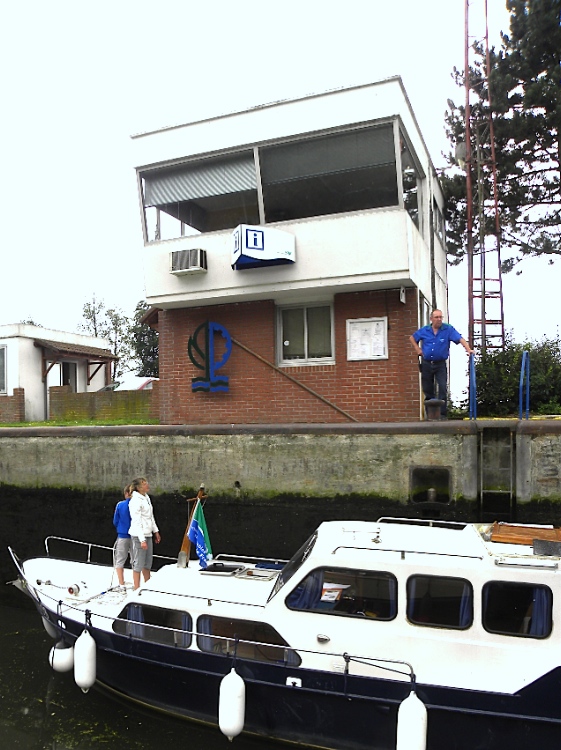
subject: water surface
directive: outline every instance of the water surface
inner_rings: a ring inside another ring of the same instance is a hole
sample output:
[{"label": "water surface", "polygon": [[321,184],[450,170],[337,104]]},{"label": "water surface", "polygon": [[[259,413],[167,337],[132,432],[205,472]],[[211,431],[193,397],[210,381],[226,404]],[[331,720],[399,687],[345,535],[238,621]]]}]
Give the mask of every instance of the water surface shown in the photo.
[{"label": "water surface", "polygon": [[227,750],[279,750],[283,745],[252,737],[239,736],[231,745],[218,729],[166,716],[113,696],[95,687],[85,694],[74,684],[72,672],[62,674],[53,672],[48,663],[48,653],[54,642],[47,634],[35,609],[0,606],[0,747],[4,750],[89,750],[95,748],[110,750]]}]

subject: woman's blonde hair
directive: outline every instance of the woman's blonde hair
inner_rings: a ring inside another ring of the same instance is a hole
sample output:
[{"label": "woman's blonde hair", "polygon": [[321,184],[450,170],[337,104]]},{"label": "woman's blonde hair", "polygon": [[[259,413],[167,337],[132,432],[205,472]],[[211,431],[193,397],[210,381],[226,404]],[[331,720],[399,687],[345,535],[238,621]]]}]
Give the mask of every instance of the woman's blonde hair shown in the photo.
[{"label": "woman's blonde hair", "polygon": [[132,491],[138,491],[139,488],[142,483],[147,482],[146,478],[142,477],[140,477],[133,480],[130,485],[129,488],[132,495]]}]

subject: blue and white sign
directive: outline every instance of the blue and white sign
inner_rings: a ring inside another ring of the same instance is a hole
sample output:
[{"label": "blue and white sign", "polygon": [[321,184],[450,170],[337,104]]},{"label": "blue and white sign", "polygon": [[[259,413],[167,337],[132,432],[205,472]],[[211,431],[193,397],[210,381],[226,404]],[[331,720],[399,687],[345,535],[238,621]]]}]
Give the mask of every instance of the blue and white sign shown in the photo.
[{"label": "blue and white sign", "polygon": [[286,264],[295,262],[295,238],[292,234],[274,228],[241,224],[233,231],[232,260],[231,266],[235,270],[240,270]]}]

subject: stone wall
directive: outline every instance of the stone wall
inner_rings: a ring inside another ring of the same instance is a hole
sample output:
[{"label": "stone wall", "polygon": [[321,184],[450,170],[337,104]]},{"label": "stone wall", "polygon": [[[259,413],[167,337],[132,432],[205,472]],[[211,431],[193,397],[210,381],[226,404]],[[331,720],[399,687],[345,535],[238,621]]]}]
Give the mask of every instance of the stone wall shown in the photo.
[{"label": "stone wall", "polygon": [[478,503],[482,428],[509,431],[515,436],[515,493],[519,507],[525,503],[546,501],[561,505],[561,422],[519,422],[505,421],[472,421],[425,422],[405,424],[317,425],[263,425],[199,426],[149,425],[102,427],[72,427],[0,428],[0,483],[22,488],[64,488],[78,491],[119,492],[126,481],[140,475],[148,476],[154,494],[190,491],[204,482],[222,497],[269,498],[292,496],[316,498],[366,499],[383,498],[403,504],[426,501],[429,487],[436,491],[428,494],[441,505],[451,502]]},{"label": "stone wall", "polygon": [[216,493],[230,497],[267,498],[290,496],[322,498],[386,498],[406,503],[411,495],[413,471],[422,477],[437,468],[444,474],[443,500],[466,499],[473,502],[477,496],[476,472],[471,469],[477,454],[477,434],[472,422],[436,423],[425,422],[408,425],[234,426],[227,427],[157,426],[38,428],[0,430],[0,477],[2,483],[22,487],[60,487],[78,490],[119,492],[125,482],[139,475],[148,476],[154,494],[189,490],[204,482]]}]

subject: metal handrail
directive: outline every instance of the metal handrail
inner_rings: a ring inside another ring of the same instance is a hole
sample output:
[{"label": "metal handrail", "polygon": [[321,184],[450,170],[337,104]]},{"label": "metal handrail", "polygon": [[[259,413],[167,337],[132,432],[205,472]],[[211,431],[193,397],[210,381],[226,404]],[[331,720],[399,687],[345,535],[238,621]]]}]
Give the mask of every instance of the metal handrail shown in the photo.
[{"label": "metal handrail", "polygon": [[469,419],[477,419],[477,407],[476,384],[475,359],[474,354],[470,354],[469,359]]},{"label": "metal handrail", "polygon": [[519,419],[522,420],[523,408],[523,392],[524,380],[526,380],[526,394],[525,417],[526,421],[529,417],[529,408],[530,386],[530,362],[529,351],[523,351],[519,386]]},{"label": "metal handrail", "polygon": [[[52,557],[49,548],[49,541],[52,540],[66,542],[70,544],[80,545],[87,548],[87,556],[86,563],[91,563],[92,548],[105,550],[111,553],[113,553],[114,548],[108,546],[66,538],[54,535],[50,535],[45,538],[45,546],[48,557]],[[175,562],[178,558],[154,554],[153,557],[164,560]]]}]

